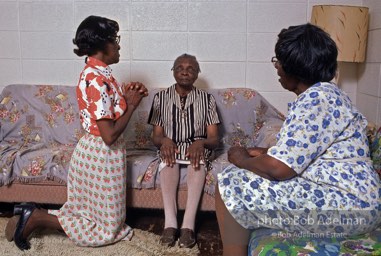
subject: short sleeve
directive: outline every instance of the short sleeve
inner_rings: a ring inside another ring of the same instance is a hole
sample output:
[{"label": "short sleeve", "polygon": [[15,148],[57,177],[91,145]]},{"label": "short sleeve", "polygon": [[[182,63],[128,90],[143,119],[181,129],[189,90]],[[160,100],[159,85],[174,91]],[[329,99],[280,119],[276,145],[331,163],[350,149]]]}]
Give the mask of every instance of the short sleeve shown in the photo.
[{"label": "short sleeve", "polygon": [[340,118],[341,112],[343,109],[333,103],[329,99],[325,97],[324,92],[312,90],[303,94],[292,106],[279,134],[276,145],[267,150],[269,155],[281,161],[298,173],[302,172],[317,158],[326,151],[339,135],[346,125]]},{"label": "short sleeve", "polygon": [[103,80],[99,75],[91,81],[88,87],[87,92],[88,99],[89,103],[89,111],[91,115],[94,120],[105,119],[114,119],[114,111],[112,101],[113,91],[109,84]]},{"label": "short sleeve", "polygon": [[152,125],[159,126],[163,126],[162,120],[161,117],[160,104],[160,100],[159,93],[158,93],[154,96],[153,100],[149,116],[148,123]]},{"label": "short sleeve", "polygon": [[207,121],[207,125],[217,124],[221,123],[220,122],[217,110],[216,102],[214,97],[210,94],[208,95],[209,100],[208,107]]}]

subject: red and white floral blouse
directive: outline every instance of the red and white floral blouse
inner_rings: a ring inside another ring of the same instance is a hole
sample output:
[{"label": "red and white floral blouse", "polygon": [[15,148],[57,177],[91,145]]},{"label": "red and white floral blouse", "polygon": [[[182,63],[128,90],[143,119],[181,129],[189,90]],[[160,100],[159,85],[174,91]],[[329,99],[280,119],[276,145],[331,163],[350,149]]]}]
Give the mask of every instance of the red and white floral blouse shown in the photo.
[{"label": "red and white floral blouse", "polygon": [[81,124],[86,131],[94,135],[100,136],[100,132],[96,123],[96,120],[105,119],[110,119],[117,120],[127,109],[127,104],[123,96],[122,89],[111,73],[111,68],[100,60],[90,57],[88,57],[86,61],[86,65],[82,72],[76,89],[77,95],[77,99],[79,107]]}]

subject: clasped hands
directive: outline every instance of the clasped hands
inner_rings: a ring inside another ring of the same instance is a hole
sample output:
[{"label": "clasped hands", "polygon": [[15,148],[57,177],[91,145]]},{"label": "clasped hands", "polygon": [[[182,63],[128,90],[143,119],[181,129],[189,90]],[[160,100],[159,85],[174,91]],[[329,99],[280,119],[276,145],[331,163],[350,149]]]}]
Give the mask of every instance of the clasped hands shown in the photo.
[{"label": "clasped hands", "polygon": [[[164,137],[162,140],[160,150],[160,154],[162,159],[165,163],[167,166],[172,167],[176,162],[176,154],[180,153],[176,145],[171,139]],[[186,153],[186,157],[190,160],[190,163],[194,169],[199,169],[201,160],[204,161],[204,144],[202,140],[195,140],[189,147]]]},{"label": "clasped hands", "polygon": [[148,91],[146,87],[142,83],[138,82],[130,82],[125,86],[124,93],[124,97],[127,102],[128,105],[134,108],[139,105],[143,97],[149,96],[148,95]]}]

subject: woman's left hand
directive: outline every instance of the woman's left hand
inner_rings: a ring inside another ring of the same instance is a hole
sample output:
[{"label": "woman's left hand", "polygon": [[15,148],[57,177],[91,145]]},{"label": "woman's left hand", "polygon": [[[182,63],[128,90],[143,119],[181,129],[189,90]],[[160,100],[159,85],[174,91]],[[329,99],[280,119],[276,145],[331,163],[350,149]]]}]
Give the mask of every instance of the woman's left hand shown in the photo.
[{"label": "woman's left hand", "polygon": [[251,157],[248,152],[246,148],[238,146],[232,146],[228,151],[228,161],[233,164],[239,167],[239,165],[243,160]]},{"label": "woman's left hand", "polygon": [[188,149],[187,156],[190,160],[191,164],[195,169],[199,169],[200,164],[200,160],[205,160],[204,157],[204,144],[202,140],[196,140],[190,145]]}]

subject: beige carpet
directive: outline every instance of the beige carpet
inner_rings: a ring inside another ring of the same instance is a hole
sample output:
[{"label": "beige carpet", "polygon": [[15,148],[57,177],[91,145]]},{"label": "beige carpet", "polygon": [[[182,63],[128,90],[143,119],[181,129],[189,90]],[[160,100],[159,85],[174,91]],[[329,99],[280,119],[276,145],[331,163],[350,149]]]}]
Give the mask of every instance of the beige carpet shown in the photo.
[{"label": "beige carpet", "polygon": [[98,248],[90,248],[78,247],[63,234],[56,232],[36,232],[31,240],[31,249],[23,252],[19,250],[13,242],[8,242],[5,237],[4,232],[8,218],[0,218],[0,255],[5,256],[25,255],[36,256],[52,256],[56,255],[63,256],[73,256],[92,255],[107,256],[111,255],[116,256],[124,255],[133,256],[159,256],[163,255],[168,256],[178,256],[182,255],[187,256],[195,256],[199,254],[197,246],[191,249],[183,249],[176,246],[171,248],[164,247],[159,244],[159,236],[149,232],[137,229],[134,229],[134,235],[131,241],[122,241],[112,245]]}]

